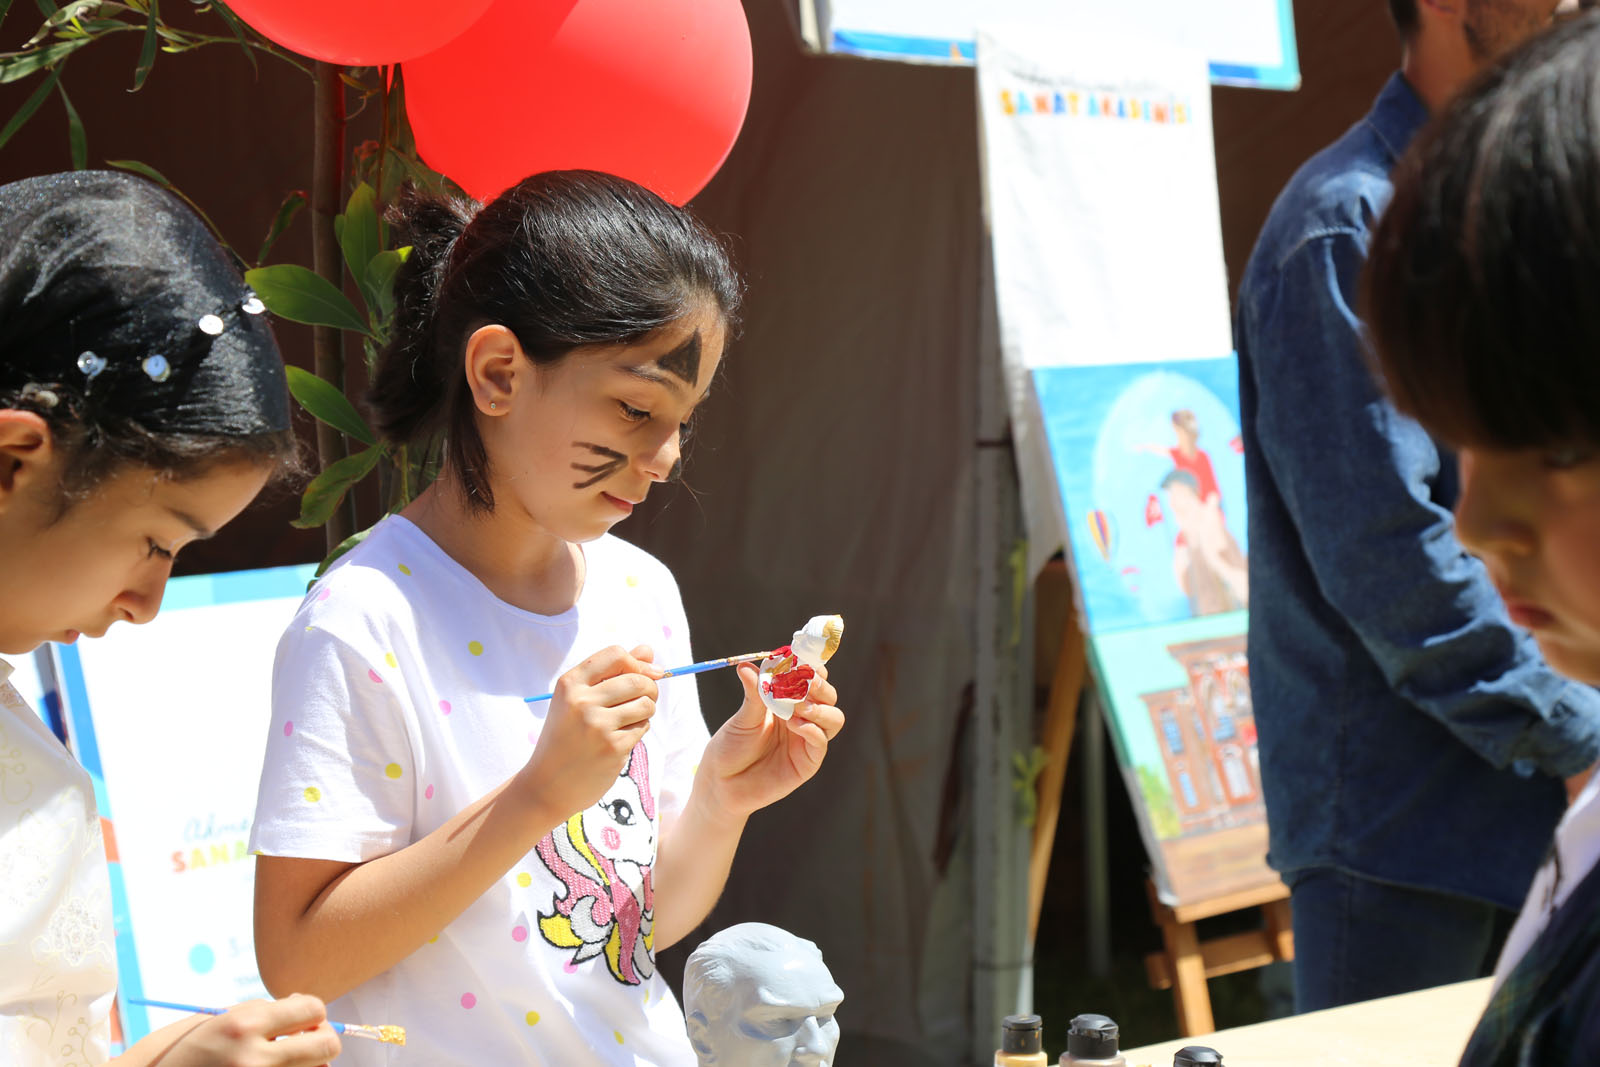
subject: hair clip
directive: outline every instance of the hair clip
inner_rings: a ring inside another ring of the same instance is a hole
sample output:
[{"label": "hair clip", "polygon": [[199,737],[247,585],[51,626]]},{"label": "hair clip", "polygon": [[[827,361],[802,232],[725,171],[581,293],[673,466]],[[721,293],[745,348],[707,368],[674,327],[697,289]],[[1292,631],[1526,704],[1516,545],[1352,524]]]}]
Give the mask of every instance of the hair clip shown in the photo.
[{"label": "hair clip", "polygon": [[141,367],[146,375],[154,382],[164,382],[170,375],[171,367],[165,356],[160,354],[154,354],[142,360]]},{"label": "hair clip", "polygon": [[[198,321],[198,327],[201,332],[211,337],[221,336],[227,326],[222,315],[214,313],[203,315]],[[239,305],[239,309],[248,315],[256,316],[266,312],[266,306],[253,291],[247,289]],[[231,308],[224,314],[232,314]]]},{"label": "hair clip", "polygon": [[84,374],[87,379],[91,381],[105,369],[107,362],[105,358],[90,351],[85,351],[78,356],[76,364],[80,372]]},{"label": "hair clip", "polygon": [[30,383],[24,387],[21,393],[22,399],[34,401],[47,410],[54,409],[60,402],[59,395],[53,390],[41,386],[36,383]]}]

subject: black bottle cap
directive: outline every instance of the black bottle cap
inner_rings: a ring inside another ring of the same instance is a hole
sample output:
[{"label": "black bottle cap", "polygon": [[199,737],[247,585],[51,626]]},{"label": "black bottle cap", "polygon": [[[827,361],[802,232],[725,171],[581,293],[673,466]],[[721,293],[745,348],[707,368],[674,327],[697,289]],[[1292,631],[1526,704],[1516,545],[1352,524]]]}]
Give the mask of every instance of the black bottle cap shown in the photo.
[{"label": "black bottle cap", "polygon": [[1029,1054],[1042,1052],[1042,1018],[1037,1015],[1012,1015],[1004,1018],[1002,1031],[1001,1052]]},{"label": "black bottle cap", "polygon": [[1067,1039],[1067,1050],[1069,1055],[1081,1059],[1112,1059],[1118,1054],[1119,1029],[1116,1023],[1106,1016],[1095,1014],[1081,1014],[1072,1019]]},{"label": "black bottle cap", "polygon": [[1173,1067],[1214,1067],[1223,1063],[1222,1056],[1212,1048],[1201,1046],[1188,1046],[1179,1050],[1174,1056]]}]

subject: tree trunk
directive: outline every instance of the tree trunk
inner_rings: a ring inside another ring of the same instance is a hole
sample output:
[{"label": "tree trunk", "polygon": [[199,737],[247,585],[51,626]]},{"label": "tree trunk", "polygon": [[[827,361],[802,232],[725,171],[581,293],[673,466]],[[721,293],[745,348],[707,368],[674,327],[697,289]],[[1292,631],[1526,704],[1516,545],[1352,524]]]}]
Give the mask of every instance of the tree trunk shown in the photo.
[{"label": "tree trunk", "polygon": [[[314,147],[311,199],[312,253],[314,271],[342,291],[342,254],[333,221],[343,208],[346,109],[345,90],[338,65],[323,62],[316,63]],[[342,332],[334,327],[313,326],[314,373],[345,392],[345,364]],[[326,542],[329,553],[355,532],[357,527],[353,494],[348,494],[325,525]],[[318,469],[323,469],[347,455],[347,444],[341,432],[317,420]]]}]

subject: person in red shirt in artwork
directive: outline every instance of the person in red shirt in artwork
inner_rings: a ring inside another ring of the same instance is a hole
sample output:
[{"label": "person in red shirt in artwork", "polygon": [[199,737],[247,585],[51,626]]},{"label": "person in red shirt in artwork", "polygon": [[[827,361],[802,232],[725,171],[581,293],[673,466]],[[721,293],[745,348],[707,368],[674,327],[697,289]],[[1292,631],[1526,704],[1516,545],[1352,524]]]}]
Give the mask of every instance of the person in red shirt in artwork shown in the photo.
[{"label": "person in red shirt in artwork", "polygon": [[1198,423],[1192,410],[1180,409],[1172,414],[1171,419],[1178,441],[1177,445],[1161,450],[1172,459],[1176,469],[1187,472],[1194,476],[1199,486],[1201,501],[1208,504],[1215,501],[1219,509],[1221,500],[1220,490],[1209,455],[1198,447],[1199,432]]},{"label": "person in red shirt in artwork", "polygon": [[1226,525],[1219,484],[1208,453],[1199,447],[1199,422],[1191,409],[1174,410],[1171,419],[1177,439],[1176,445],[1140,445],[1137,450],[1169,458],[1175,467],[1161,483],[1180,530],[1174,549],[1174,571],[1180,587],[1188,597],[1195,616],[1239,609],[1248,606],[1248,576],[1245,556]]}]

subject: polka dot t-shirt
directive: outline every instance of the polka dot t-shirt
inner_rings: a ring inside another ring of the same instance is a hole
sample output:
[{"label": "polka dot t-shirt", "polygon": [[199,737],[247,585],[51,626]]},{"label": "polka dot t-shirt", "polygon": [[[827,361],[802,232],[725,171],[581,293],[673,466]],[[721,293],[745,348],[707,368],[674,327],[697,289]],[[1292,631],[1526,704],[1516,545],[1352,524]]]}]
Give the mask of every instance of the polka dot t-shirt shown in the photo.
[{"label": "polka dot t-shirt", "polygon": [[[394,852],[419,839],[513,775],[533,753],[549,704],[523,698],[550,692],[561,673],[608,645],[651,645],[663,667],[692,662],[687,626],[675,582],[662,563],[611,535],[584,545],[586,577],[577,605],[559,616],[539,616],[505,604],[404,518],[390,517],[316,583],[278,646],[273,685],[273,714],[251,846],[263,854],[361,862]],[[329,1005],[331,1019],[406,1027],[405,1049],[347,1040],[340,1064],[652,1065],[695,1067],[680,1008],[654,965],[654,851],[662,818],[682,810],[707,737],[693,676],[664,680],[652,727],[601,802],[556,827],[464,913],[405,961]]]}]

